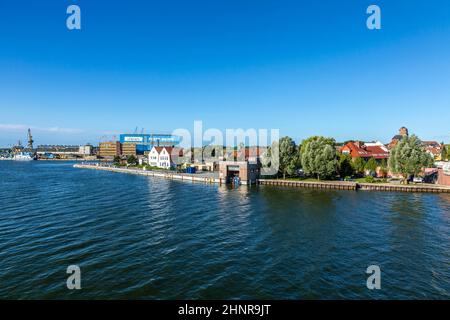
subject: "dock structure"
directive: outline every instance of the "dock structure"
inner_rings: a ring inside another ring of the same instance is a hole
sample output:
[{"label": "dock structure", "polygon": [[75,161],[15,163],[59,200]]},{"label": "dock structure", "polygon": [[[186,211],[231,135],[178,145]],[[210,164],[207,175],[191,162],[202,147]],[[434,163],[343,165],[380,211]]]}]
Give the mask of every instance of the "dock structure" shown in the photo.
[{"label": "dock structure", "polygon": [[408,185],[380,183],[357,183],[358,187],[358,190],[376,191],[399,192],[424,193],[450,193],[450,187],[446,186],[427,184]]},{"label": "dock structure", "polygon": [[316,181],[318,182],[310,181],[294,181],[290,180],[270,179],[259,179],[258,182],[261,185],[279,186],[294,187],[310,188],[317,189],[324,189],[347,190],[357,190],[357,183],[353,182],[335,181]]},{"label": "dock structure", "polygon": [[437,185],[426,184],[414,185],[408,185],[381,183],[364,183],[356,182],[334,181],[298,181],[288,180],[266,179],[259,179],[258,182],[261,185],[281,186],[290,187],[297,187],[319,189],[350,190],[375,191],[397,192],[436,193],[450,193],[450,187]]},{"label": "dock structure", "polygon": [[[322,190],[375,191],[398,192],[425,193],[450,193],[450,187],[446,186],[426,184],[414,185],[406,185],[382,183],[367,183],[340,181],[310,181],[294,180],[272,179],[257,179],[257,185],[292,187],[316,189]],[[123,168],[110,165],[96,163],[84,164],[74,164],[75,168],[91,169],[122,173],[132,174],[170,179],[205,183],[210,184],[227,184],[226,179],[209,175],[199,174],[178,173],[169,171],[162,171],[148,170],[133,168]]]},{"label": "dock structure", "polygon": [[139,169],[135,168],[122,168],[113,166],[97,164],[74,164],[74,168],[90,169],[114,172],[148,176],[187,181],[208,183],[211,184],[221,184],[226,182],[223,179],[217,178],[211,176],[207,176],[199,174],[194,174],[178,173],[169,171],[165,172],[161,170],[161,171]]}]

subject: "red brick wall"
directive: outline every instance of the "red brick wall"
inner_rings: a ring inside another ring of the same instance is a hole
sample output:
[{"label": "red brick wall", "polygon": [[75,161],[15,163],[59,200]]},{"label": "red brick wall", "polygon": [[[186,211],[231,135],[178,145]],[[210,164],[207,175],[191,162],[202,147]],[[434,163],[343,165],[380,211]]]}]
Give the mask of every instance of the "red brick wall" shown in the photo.
[{"label": "red brick wall", "polygon": [[438,184],[450,186],[450,175],[445,175],[443,171],[443,169],[439,169]]}]

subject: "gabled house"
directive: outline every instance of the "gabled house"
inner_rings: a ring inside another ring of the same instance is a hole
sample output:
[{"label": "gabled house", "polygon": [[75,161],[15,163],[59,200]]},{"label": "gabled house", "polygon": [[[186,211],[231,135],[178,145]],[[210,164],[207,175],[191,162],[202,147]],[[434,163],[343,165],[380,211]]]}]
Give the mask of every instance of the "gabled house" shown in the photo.
[{"label": "gabled house", "polygon": [[152,166],[166,169],[175,168],[178,163],[178,158],[183,156],[183,151],[181,148],[169,147],[153,147],[148,155],[148,162],[150,166]]},{"label": "gabled house", "polygon": [[340,151],[343,154],[349,154],[352,158],[356,158],[360,157],[366,160],[373,158],[377,160],[388,159],[389,157],[389,153],[387,149],[382,145],[381,146],[376,144],[370,143],[366,145],[358,141],[350,141],[343,146]]},{"label": "gabled house", "polygon": [[367,145],[357,141],[356,142],[350,141],[343,146],[340,150],[342,154],[347,154],[351,156],[354,161],[358,158],[361,158],[367,161],[371,158],[375,159],[378,164],[379,165],[375,171],[376,177],[382,177],[386,175],[385,170],[382,169],[381,165],[383,160],[387,160],[389,157],[389,152],[385,146],[381,144],[375,143],[370,143]]},{"label": "gabled house", "polygon": [[436,141],[422,141],[423,146],[424,145],[426,152],[430,154],[436,161],[438,161],[442,160],[441,158],[441,154],[443,149],[443,145],[442,145]]},{"label": "gabled house", "polygon": [[361,157],[367,159],[371,157],[372,156],[370,152],[364,149],[361,142],[357,141],[350,141],[343,146],[340,151],[343,154],[347,154],[351,156],[353,158]]},{"label": "gabled house", "polygon": [[379,147],[386,152],[389,152],[389,150],[385,144],[384,145],[381,141],[377,141],[375,142],[364,142],[364,146],[369,147],[377,147],[375,146]]},{"label": "gabled house", "polygon": [[370,156],[376,159],[376,160],[383,159],[388,159],[389,157],[389,151],[384,148],[380,146],[364,146],[365,150],[369,152],[372,155]]}]

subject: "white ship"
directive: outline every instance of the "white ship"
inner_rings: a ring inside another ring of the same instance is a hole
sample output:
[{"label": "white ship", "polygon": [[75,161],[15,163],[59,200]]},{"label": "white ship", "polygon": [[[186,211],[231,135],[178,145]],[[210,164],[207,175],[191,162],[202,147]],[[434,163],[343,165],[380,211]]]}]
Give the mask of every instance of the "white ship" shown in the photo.
[{"label": "white ship", "polygon": [[11,153],[0,157],[0,160],[26,161],[37,160],[36,154],[33,151],[33,141],[30,128],[29,130],[28,128],[28,143],[27,148],[24,148],[21,144],[20,139],[17,146],[12,147]]},{"label": "white ship", "polygon": [[33,155],[29,152],[21,152],[14,154],[14,155],[11,160],[22,161],[30,161],[35,159]]}]

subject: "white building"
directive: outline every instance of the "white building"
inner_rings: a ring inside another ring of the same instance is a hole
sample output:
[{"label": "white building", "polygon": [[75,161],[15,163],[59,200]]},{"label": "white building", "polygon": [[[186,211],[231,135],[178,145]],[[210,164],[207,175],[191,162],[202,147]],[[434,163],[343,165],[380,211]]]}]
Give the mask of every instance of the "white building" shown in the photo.
[{"label": "white building", "polygon": [[79,152],[77,152],[81,155],[91,155],[93,151],[92,146],[92,145],[87,144],[89,145],[85,145],[79,146]]},{"label": "white building", "polygon": [[182,156],[182,151],[180,148],[168,147],[153,147],[148,155],[148,164],[151,166],[167,169],[174,167],[176,167],[177,163],[177,158]]}]

